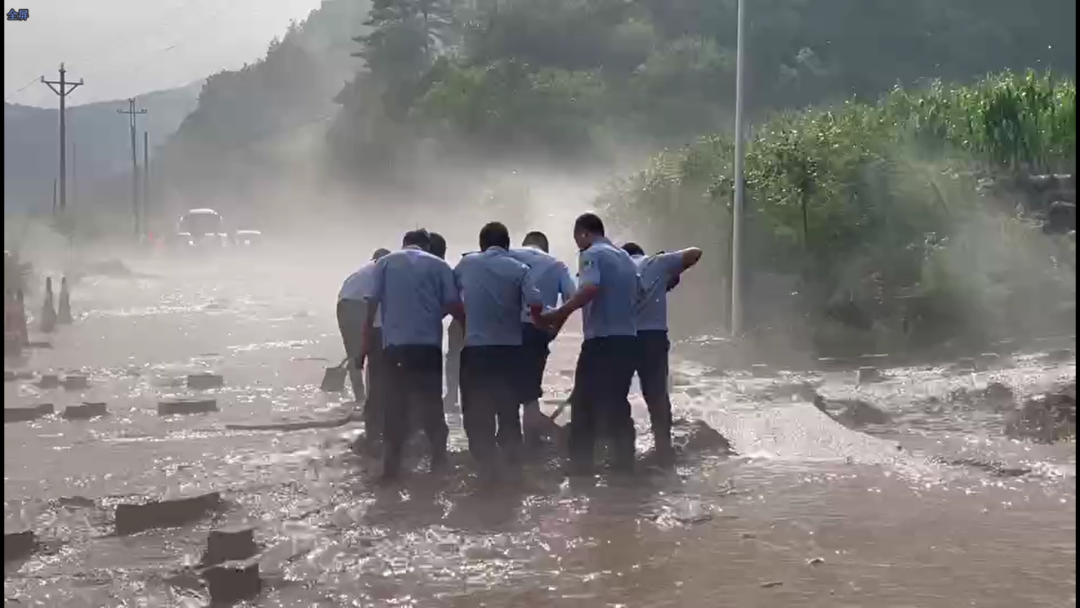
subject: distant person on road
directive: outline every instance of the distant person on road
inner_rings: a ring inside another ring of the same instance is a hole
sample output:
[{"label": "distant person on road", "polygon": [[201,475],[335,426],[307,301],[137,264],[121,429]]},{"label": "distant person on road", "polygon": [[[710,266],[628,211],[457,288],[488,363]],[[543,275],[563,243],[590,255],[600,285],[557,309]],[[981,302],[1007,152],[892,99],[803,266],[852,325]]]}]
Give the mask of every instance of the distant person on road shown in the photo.
[{"label": "distant person on road", "polygon": [[[444,371],[445,391],[443,399],[445,408],[453,408],[458,405],[460,368],[460,352],[463,346],[464,332],[462,325],[452,317],[447,330],[447,351],[445,357]],[[430,253],[445,261],[448,247],[445,238],[437,232],[430,232],[431,240]]]},{"label": "distant person on road", "polygon": [[377,262],[363,335],[362,357],[368,356],[375,348],[373,330],[377,307],[381,314],[383,354],[391,391],[384,404],[384,482],[398,478],[413,411],[417,412],[431,447],[431,470],[436,471],[446,467],[448,430],[442,405],[442,358],[443,318],[448,314],[463,318],[463,311],[451,268],[440,258],[430,253],[431,239],[427,230],[419,229],[405,233],[401,249],[386,255]]},{"label": "distant person on road", "polygon": [[578,288],[574,296],[556,309],[543,313],[543,319],[552,327],[560,327],[575,310],[582,309],[584,337],[575,372],[575,392],[571,401],[570,446],[571,474],[584,474],[592,470],[594,448],[603,416],[603,427],[611,436],[617,470],[628,472],[632,470],[635,456],[633,419],[628,397],[636,362],[636,306],[641,289],[637,268],[626,252],[612,244],[606,236],[603,222],[596,214],[587,213],[577,217],[572,233],[580,251]]},{"label": "distant person on road", "polygon": [[362,404],[365,427],[365,437],[370,448],[376,445],[382,433],[382,413],[379,405],[380,393],[385,393],[385,374],[381,353],[381,331],[382,323],[380,315],[375,314],[372,331],[376,346],[369,354],[367,367],[369,386],[366,392],[360,358],[364,328],[369,313],[367,300],[370,296],[377,261],[389,253],[384,247],[373,251],[371,259],[346,279],[339,292],[336,313],[339,328],[348,360],[347,365],[356,404]]},{"label": "distant person on road", "polygon": [[649,257],[637,243],[629,242],[622,246],[637,266],[642,285],[642,292],[637,307],[636,324],[637,328],[638,355],[635,370],[639,378],[642,395],[648,407],[656,454],[660,465],[671,464],[674,456],[671,437],[672,411],[668,389],[670,343],[668,335],[667,306],[667,293],[677,285],[681,274],[699,262],[702,252],[697,248],[689,248],[670,253],[662,252]]},{"label": "distant person on road", "polygon": [[[540,410],[539,402],[543,395],[543,377],[550,350],[549,346],[561,327],[540,327],[535,324],[529,307],[524,307],[521,317],[522,340],[524,361],[522,368],[520,399],[524,405],[523,420],[526,444],[536,444],[550,425]],[[525,235],[521,247],[510,250],[510,255],[530,268],[534,282],[541,295],[544,310],[550,310],[567,301],[576,293],[576,284],[567,266],[549,253],[549,240],[543,232],[533,231]]]},{"label": "distant person on road", "polygon": [[520,412],[520,380],[523,362],[522,351],[521,311],[524,304],[530,311],[531,318],[539,322],[542,308],[542,298],[528,266],[510,256],[510,237],[507,227],[497,221],[484,225],[479,234],[480,252],[464,255],[453,271],[464,303],[465,325],[464,345],[460,355],[462,415],[471,453],[485,474],[496,475],[500,463],[499,450],[510,465],[518,462],[522,440]]}]

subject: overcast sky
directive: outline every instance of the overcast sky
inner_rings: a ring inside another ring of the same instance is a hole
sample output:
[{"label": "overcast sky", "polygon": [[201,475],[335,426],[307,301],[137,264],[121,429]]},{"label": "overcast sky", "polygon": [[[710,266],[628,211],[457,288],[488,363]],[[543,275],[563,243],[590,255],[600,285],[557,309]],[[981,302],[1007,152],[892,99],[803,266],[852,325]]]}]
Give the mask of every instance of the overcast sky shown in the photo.
[{"label": "overcast sky", "polygon": [[303,20],[322,0],[12,0],[3,9],[28,8],[29,21],[4,23],[4,97],[7,102],[50,107],[56,107],[57,99],[47,86],[36,81],[40,75],[57,81],[59,63],[65,62],[69,78],[86,80],[67,100],[70,105],[130,97],[141,93],[188,84],[224,69],[236,68],[263,55],[271,38],[282,35],[291,20]]}]

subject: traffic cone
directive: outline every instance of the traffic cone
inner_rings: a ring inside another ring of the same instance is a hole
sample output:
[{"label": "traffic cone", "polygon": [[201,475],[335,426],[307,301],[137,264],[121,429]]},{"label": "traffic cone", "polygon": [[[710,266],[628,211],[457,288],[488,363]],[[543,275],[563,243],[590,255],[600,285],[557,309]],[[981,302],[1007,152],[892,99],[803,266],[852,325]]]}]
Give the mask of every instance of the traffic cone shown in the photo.
[{"label": "traffic cone", "polygon": [[57,318],[53,302],[54,302],[51,277],[46,277],[45,298],[43,304],[40,324],[40,328],[43,333],[51,333],[55,328]]},{"label": "traffic cone", "polygon": [[28,319],[25,308],[24,292],[20,289],[17,293],[17,326],[19,338],[19,343],[21,347],[29,347]]},{"label": "traffic cone", "polygon": [[4,305],[4,350],[5,354],[15,354],[20,350],[19,337],[19,333],[17,327],[17,304],[14,298],[9,293],[5,292]]},{"label": "traffic cone", "polygon": [[70,324],[73,322],[70,303],[70,296],[66,277],[62,277],[61,286],[59,295],[57,319],[58,323],[63,324]]},{"label": "traffic cone", "polygon": [[4,351],[6,355],[18,355],[28,343],[28,333],[26,329],[26,318],[22,306],[23,299],[21,290],[17,292],[5,292],[4,305]]}]

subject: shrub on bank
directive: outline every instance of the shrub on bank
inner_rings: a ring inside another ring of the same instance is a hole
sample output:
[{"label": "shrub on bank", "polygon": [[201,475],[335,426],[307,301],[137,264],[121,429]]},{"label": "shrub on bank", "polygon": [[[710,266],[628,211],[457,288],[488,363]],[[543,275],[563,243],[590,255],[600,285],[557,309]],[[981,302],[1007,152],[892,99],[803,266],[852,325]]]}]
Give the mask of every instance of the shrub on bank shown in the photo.
[{"label": "shrub on bank", "polygon": [[[857,103],[774,116],[749,135],[744,168],[747,216],[744,258],[748,275],[775,273],[799,277],[797,308],[807,344],[820,353],[919,350],[951,340],[981,342],[1015,332],[1039,332],[1061,304],[1075,301],[1074,250],[1069,236],[1053,240],[1037,231],[1038,222],[1009,196],[985,187],[988,180],[1075,169],[1075,84],[1046,74],[1005,72],[964,87],[937,83],[920,90],[897,89],[873,105]],[[638,226],[645,222],[653,237],[672,245],[693,240],[718,253],[713,272],[728,272],[734,147],[727,135],[711,135],[681,150],[662,150],[644,171],[615,185],[601,197],[601,204]],[[775,319],[749,318],[749,324],[774,324]]]}]

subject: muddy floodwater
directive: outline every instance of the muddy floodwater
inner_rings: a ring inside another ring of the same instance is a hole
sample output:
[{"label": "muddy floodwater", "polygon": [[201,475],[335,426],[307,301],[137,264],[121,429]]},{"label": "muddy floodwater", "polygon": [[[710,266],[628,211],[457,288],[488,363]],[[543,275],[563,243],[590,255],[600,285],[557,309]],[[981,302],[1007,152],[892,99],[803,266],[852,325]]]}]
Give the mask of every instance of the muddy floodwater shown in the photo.
[{"label": "muddy floodwater", "polygon": [[[210,529],[243,524],[255,526],[264,589],[249,606],[735,607],[1075,607],[1076,443],[1037,445],[1005,439],[1003,412],[948,399],[950,392],[1001,382],[1023,397],[1075,376],[1075,362],[1026,353],[996,372],[965,373],[930,367],[886,370],[883,382],[857,387],[854,372],[784,374],[767,379],[707,366],[676,349],[674,401],[680,417],[703,420],[729,438],[737,456],[705,451],[690,454],[669,474],[643,471],[632,482],[604,478],[580,487],[541,467],[528,468],[521,483],[496,492],[481,490],[464,464],[437,480],[418,467],[397,489],[375,488],[376,465],[347,449],[358,425],[287,432],[229,430],[228,425],[330,419],[352,407],[344,396],[319,392],[323,370],[343,357],[334,315],[334,297],[349,264],[249,256],[182,265],[151,259],[128,263],[157,277],[85,278],[71,293],[76,322],[48,338],[54,347],[5,364],[8,370],[87,375],[86,389],[41,389],[29,378],[5,382],[5,407],[104,401],[111,415],[80,422],[56,415],[4,425],[5,532],[34,531],[41,544],[30,557],[5,563],[5,606],[200,606],[209,601],[197,578],[184,573],[200,559]],[[196,495],[216,490],[226,502],[220,513],[183,526],[115,536],[113,516],[117,502]],[[826,398],[860,397],[890,414],[890,422],[849,429],[777,387],[810,380]],[[554,347],[545,383],[552,399],[567,394],[580,335],[570,325]],[[159,417],[156,403],[167,396],[215,397],[220,411],[190,416]],[[223,387],[191,392],[183,378],[200,370],[223,374]],[[452,449],[464,450],[459,417],[451,411]],[[647,418],[635,393],[640,442],[646,448]]]}]

